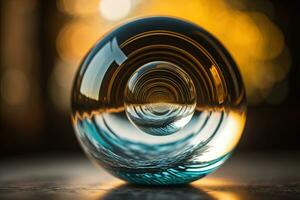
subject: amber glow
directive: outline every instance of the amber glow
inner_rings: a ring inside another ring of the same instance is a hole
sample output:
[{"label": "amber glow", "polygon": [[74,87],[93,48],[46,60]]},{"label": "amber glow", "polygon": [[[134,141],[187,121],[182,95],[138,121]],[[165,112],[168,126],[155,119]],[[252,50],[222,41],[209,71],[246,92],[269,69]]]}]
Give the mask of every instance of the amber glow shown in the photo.
[{"label": "amber glow", "polygon": [[99,0],[87,0],[89,1],[83,0],[59,0],[61,1],[57,1],[57,4],[58,8],[69,15],[72,15],[77,16],[75,15],[86,16],[95,14],[98,12],[98,8]]},{"label": "amber glow", "polygon": [[[216,159],[221,155],[225,155],[230,152],[231,152],[238,142],[243,132],[244,126],[246,121],[246,117],[245,114],[241,114],[238,112],[230,112],[226,117],[226,123],[222,124],[222,127],[218,130],[221,130],[216,134],[219,134],[223,136],[221,137],[216,137],[211,140],[208,145],[215,147],[210,149],[210,151],[206,152],[206,154],[201,157],[201,161],[208,161]],[[227,139],[224,141],[223,137]]]},{"label": "amber glow", "polygon": [[203,190],[205,190],[213,199],[218,200],[238,200],[243,199],[241,194],[236,193],[229,189],[230,190],[218,190],[218,188],[229,188],[237,184],[234,180],[207,177],[207,178],[202,179],[192,183],[191,185],[196,188]]},{"label": "amber glow", "polygon": [[[234,185],[236,184],[232,181],[226,179],[214,178],[205,178],[205,179],[194,182],[189,186],[185,187],[190,187],[196,189],[194,190],[199,190],[199,194],[203,194],[204,193],[206,194],[213,199],[218,200],[239,200],[244,198],[242,198],[242,194],[234,192],[231,190],[219,190],[215,188],[226,187],[224,188],[229,187]],[[113,193],[115,191],[116,195],[118,193],[125,192],[125,191],[130,193],[131,192],[135,191],[135,189],[148,191],[150,194],[153,189],[153,197],[155,197],[156,196],[154,192],[159,192],[159,188],[139,187],[135,188],[135,186],[129,185],[125,183],[122,181],[117,180],[115,181],[111,181],[107,183],[100,185],[102,190],[98,190],[94,193],[89,193],[93,195],[90,195],[91,199],[101,199],[106,197]],[[160,188],[161,190],[162,191],[175,189],[172,186],[164,188]],[[197,193],[192,193],[195,194]],[[201,197],[203,196],[198,196]]]},{"label": "amber glow", "polygon": [[[210,32],[222,42],[234,58],[238,65],[244,80],[249,103],[256,104],[261,102],[267,98],[275,83],[284,80],[289,70],[290,61],[289,52],[285,45],[284,37],[281,31],[264,13],[248,8],[245,1],[239,0],[233,1],[217,0],[213,1],[207,0],[191,0],[187,1],[181,0],[97,0],[88,1],[78,0],[73,1],[69,0],[58,0],[58,6],[65,14],[74,17],[61,30],[57,38],[57,50],[61,60],[72,68],[78,68],[75,63],[79,63],[89,48],[104,34],[120,24],[135,18],[159,15],[173,16],[185,19],[201,26]],[[65,76],[70,76],[70,74],[65,74]],[[69,90],[64,93],[68,94]],[[65,98],[69,98],[65,94]]]},{"label": "amber glow", "polygon": [[197,181],[191,183],[192,186],[199,188],[208,188],[215,187],[230,186],[235,185],[235,182],[232,180],[225,179],[221,178],[207,177],[208,178],[201,179]]},{"label": "amber glow", "polygon": [[220,77],[216,67],[213,64],[210,69],[210,71],[212,75],[214,83],[215,83],[218,96],[218,100],[220,104],[224,102],[224,97],[225,99],[226,94],[224,94],[224,89],[221,77]]},{"label": "amber glow", "polygon": [[101,0],[99,7],[100,12],[105,19],[113,21],[119,20],[125,18],[129,13],[131,9],[132,5],[131,0]]}]

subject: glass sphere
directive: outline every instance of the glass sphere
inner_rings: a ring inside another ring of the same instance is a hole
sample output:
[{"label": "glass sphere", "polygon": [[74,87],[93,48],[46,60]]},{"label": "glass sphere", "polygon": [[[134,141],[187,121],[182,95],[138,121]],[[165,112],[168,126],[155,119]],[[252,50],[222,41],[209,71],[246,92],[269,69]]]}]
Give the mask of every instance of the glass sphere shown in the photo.
[{"label": "glass sphere", "polygon": [[178,19],[166,17],[152,17],[133,21],[119,27],[101,39],[90,51],[83,60],[75,79],[72,95],[72,120],[76,134],[81,145],[89,157],[114,175],[131,183],[155,185],[184,184],[201,178],[218,168],[230,155],[240,139],[246,121],[246,109],[245,90],[238,70],[232,58],[222,45],[212,36],[204,30],[196,25]]},{"label": "glass sphere", "polygon": [[187,124],[192,117],[196,106],[196,98],[195,87],[189,75],[179,67],[169,62],[163,61],[154,61],[145,64],[136,70],[129,79],[126,86],[124,98],[125,102],[125,110],[128,117],[131,121],[134,124],[144,132],[154,135],[162,136],[171,134],[176,132]]}]

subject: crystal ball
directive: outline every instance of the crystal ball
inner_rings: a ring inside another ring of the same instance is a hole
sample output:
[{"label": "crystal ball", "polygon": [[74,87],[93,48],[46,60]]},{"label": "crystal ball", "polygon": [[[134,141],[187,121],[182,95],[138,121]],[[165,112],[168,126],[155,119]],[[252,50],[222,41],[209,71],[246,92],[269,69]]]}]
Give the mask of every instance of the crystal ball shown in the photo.
[{"label": "crystal ball", "polygon": [[90,158],[113,175],[130,183],[148,185],[160,185],[185,184],[199,179],[212,172],[222,165],[231,154],[241,138],[246,119],[246,102],[245,91],[241,77],[237,67],[231,56],[218,40],[199,26],[179,19],[167,17],[150,17],[133,21],[120,26],[106,35],[87,53],[80,66],[76,75],[72,92],[72,120],[74,129],[80,144]]},{"label": "crystal ball", "polygon": [[176,132],[187,124],[192,117],[196,106],[196,96],[194,84],[188,74],[179,67],[169,62],[163,61],[154,61],[145,64],[136,70],[129,79],[126,86],[124,99],[125,101],[125,110],[128,117],[131,121],[134,124],[144,132],[154,135],[162,136],[171,134]]}]

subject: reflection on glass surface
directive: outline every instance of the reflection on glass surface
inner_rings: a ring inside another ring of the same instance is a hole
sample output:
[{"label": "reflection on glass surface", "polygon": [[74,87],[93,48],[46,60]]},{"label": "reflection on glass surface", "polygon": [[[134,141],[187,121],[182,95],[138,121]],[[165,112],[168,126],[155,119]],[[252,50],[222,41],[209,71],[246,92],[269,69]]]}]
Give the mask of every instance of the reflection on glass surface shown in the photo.
[{"label": "reflection on glass surface", "polygon": [[158,185],[187,183],[201,178],[215,170],[227,159],[238,142],[241,136],[245,122],[246,105],[244,88],[238,71],[235,64],[227,52],[220,43],[204,30],[194,25],[177,19],[164,17],[156,17],[142,19],[126,24],[115,30],[98,42],[94,48],[87,54],[78,72],[74,85],[72,100],[72,114],[74,127],[79,140],[84,149],[90,157],[117,177],[133,183]]},{"label": "reflection on glass surface", "polygon": [[[84,55],[95,41],[115,27],[126,21],[143,17],[156,16],[167,16],[178,17],[192,22],[204,28],[213,34],[221,41],[231,54],[237,63],[244,79],[249,104],[257,104],[265,100],[270,103],[277,104],[281,102],[287,97],[288,89],[288,84],[282,89],[276,88],[277,83],[283,81],[287,75],[290,67],[290,58],[289,51],[285,43],[285,39],[281,31],[267,14],[273,12],[272,3],[268,2],[262,5],[263,9],[255,3],[241,0],[230,1],[222,0],[213,1],[209,0],[190,0],[188,1],[180,0],[91,0],[87,1],[81,0],[58,0],[57,5],[60,10],[72,19],[64,24],[57,38],[57,49],[59,56],[57,63],[62,63],[72,70],[65,70],[63,77],[69,76],[73,76],[73,72]],[[62,87],[55,83],[52,83],[52,90],[61,90],[60,98],[62,103],[69,100],[70,87]],[[58,106],[68,108],[68,104],[60,105],[58,101]],[[272,91],[283,95],[273,95]]]},{"label": "reflection on glass surface", "polygon": [[119,65],[121,65],[127,58],[125,54],[121,51],[119,46],[118,46],[116,38],[114,38],[103,46],[93,57],[89,62],[89,66],[84,73],[82,80],[82,84],[80,87],[80,92],[84,95],[94,100],[98,100],[98,97],[100,89],[101,84],[103,80],[103,77],[113,62],[115,62]]}]

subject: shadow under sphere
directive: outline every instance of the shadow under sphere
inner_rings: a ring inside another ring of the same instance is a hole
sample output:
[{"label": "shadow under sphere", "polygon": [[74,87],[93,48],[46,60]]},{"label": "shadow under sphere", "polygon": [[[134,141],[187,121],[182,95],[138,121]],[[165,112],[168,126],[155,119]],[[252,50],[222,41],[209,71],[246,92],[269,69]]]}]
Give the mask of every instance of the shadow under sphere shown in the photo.
[{"label": "shadow under sphere", "polygon": [[168,186],[153,187],[141,186],[128,184],[124,184],[111,190],[99,199],[104,200],[116,200],[120,199],[141,200],[141,199],[146,200],[150,199],[161,200],[172,200],[193,199],[210,200],[214,199],[210,195],[198,188],[194,187],[191,185],[178,186],[166,187]]}]

